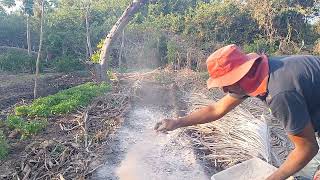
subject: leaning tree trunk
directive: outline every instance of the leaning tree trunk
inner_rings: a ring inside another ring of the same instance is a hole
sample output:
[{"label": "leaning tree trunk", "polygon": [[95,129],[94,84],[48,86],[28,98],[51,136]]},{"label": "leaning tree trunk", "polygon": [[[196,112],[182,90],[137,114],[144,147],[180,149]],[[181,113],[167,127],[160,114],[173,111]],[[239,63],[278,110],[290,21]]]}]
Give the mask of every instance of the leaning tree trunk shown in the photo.
[{"label": "leaning tree trunk", "polygon": [[39,70],[40,58],[42,45],[43,35],[43,29],[44,13],[44,0],[42,0],[41,3],[41,9],[40,26],[40,38],[39,47],[36,63],[36,74],[35,78],[34,95],[34,99],[36,99],[38,94],[37,93],[37,88],[39,76]]},{"label": "leaning tree trunk", "polygon": [[28,52],[28,56],[31,56],[31,43],[30,28],[30,19],[28,13],[27,16],[27,44]]},{"label": "leaning tree trunk", "polygon": [[122,15],[115,24],[105,39],[102,47],[100,55],[100,59],[101,71],[99,81],[103,81],[108,82],[109,80],[106,75],[107,65],[109,54],[111,47],[111,45],[116,39],[119,34],[129,22],[133,15],[138,11],[140,7],[144,5],[148,0],[133,0],[133,1],[126,9]]},{"label": "leaning tree trunk", "polygon": [[124,28],[122,32],[121,44],[119,56],[118,65],[119,69],[121,69],[122,65],[122,58],[123,54],[122,56],[124,48],[125,33]]}]

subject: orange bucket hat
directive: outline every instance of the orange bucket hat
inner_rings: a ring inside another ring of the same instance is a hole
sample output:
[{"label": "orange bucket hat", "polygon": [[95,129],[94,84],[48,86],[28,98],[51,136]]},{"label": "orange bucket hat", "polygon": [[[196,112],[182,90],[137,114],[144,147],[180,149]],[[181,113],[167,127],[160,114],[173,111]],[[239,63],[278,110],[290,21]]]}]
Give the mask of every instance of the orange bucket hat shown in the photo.
[{"label": "orange bucket hat", "polygon": [[233,44],[226,46],[219,49],[209,56],[206,62],[208,71],[211,77],[207,81],[207,86],[208,88],[228,86],[233,84],[237,82],[247,74],[253,65],[255,61],[261,57],[261,56],[255,53],[245,54],[241,51],[239,47]]}]

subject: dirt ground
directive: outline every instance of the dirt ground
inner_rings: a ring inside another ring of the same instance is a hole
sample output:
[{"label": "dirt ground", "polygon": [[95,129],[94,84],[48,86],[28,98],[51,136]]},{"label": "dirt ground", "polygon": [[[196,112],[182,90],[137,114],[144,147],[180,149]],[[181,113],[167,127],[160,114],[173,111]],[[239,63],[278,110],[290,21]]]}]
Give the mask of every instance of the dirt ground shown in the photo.
[{"label": "dirt ground", "polygon": [[132,107],[128,114],[125,116],[124,121],[118,131],[114,134],[114,138],[109,142],[110,148],[103,165],[90,179],[127,180],[157,180],[165,179],[169,180],[184,179],[209,179],[210,175],[206,173],[193,148],[187,136],[182,133],[183,130],[178,130],[168,134],[157,133],[152,129],[156,122],[164,118],[181,116],[187,110],[182,102],[177,99],[181,99],[178,88],[173,84],[162,85],[156,82],[150,82],[142,80],[136,90],[135,96],[132,99]]},{"label": "dirt ground", "polygon": [[[34,75],[30,74],[8,74],[2,72],[0,75],[0,109],[4,109],[15,104],[16,103],[22,100],[28,100],[33,98]],[[65,89],[90,81],[90,77],[84,72],[82,73],[65,74],[57,73],[52,73],[44,74],[40,75],[39,86],[39,96],[45,96],[56,93],[60,90]]]}]

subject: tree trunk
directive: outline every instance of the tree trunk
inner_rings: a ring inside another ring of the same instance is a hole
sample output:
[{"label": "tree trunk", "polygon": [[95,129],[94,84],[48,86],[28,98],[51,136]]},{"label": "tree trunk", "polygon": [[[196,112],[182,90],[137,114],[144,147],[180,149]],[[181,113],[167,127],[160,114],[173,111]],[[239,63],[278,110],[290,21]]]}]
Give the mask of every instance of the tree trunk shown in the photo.
[{"label": "tree trunk", "polygon": [[191,57],[192,59],[191,54],[191,49],[188,49],[187,52],[187,67],[188,69],[192,69],[191,66],[192,61]]},{"label": "tree trunk", "polygon": [[144,5],[148,0],[133,0],[133,1],[127,8],[122,15],[115,24],[105,39],[101,50],[100,57],[100,62],[101,68],[100,79],[98,80],[108,82],[109,80],[106,75],[108,58],[112,43],[114,42],[119,34],[129,22],[132,16],[138,11],[140,7]]},{"label": "tree trunk", "polygon": [[31,56],[31,43],[30,28],[30,21],[28,13],[27,15],[27,41],[28,55]]},{"label": "tree trunk", "polygon": [[[90,16],[90,4],[87,4],[86,7],[85,17],[86,25],[86,49],[88,50],[88,54],[89,58],[91,58],[93,54],[93,52],[91,42],[91,34],[89,18]],[[100,64],[94,64],[94,80],[95,78],[98,82],[99,81],[101,72]]]},{"label": "tree trunk", "polygon": [[40,58],[42,45],[43,35],[43,29],[44,13],[44,0],[42,0],[41,3],[41,9],[40,26],[40,37],[39,48],[37,57],[36,66],[36,74],[35,78],[34,95],[34,99],[36,99],[38,94],[37,93],[37,89],[39,74],[39,70]]},{"label": "tree trunk", "polygon": [[121,45],[120,49],[119,58],[118,64],[119,70],[122,66],[122,57],[124,46],[125,32],[125,31],[123,28],[122,34]]},{"label": "tree trunk", "polygon": [[86,24],[86,31],[87,47],[88,47],[89,57],[91,57],[93,53],[91,44],[90,31],[90,27],[89,20],[90,12],[89,5],[87,5],[86,10],[85,16]]}]

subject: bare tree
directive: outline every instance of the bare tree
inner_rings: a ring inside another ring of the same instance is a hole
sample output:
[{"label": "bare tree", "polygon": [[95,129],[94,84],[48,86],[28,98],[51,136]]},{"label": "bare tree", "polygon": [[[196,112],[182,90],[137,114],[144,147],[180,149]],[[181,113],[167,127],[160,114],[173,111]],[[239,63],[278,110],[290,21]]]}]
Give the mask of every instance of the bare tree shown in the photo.
[{"label": "bare tree", "polygon": [[34,95],[34,99],[36,99],[38,94],[37,93],[37,88],[39,76],[39,71],[40,59],[42,46],[43,36],[43,30],[44,14],[44,0],[41,0],[41,8],[40,25],[40,39],[38,53],[36,63],[36,74],[35,78]]},{"label": "bare tree", "polygon": [[118,67],[121,68],[122,66],[122,55],[123,57],[122,53],[123,55],[124,45],[125,35],[125,31],[124,28],[122,32],[121,45],[120,50],[118,63]]},{"label": "bare tree", "polygon": [[28,13],[27,16],[27,44],[28,48],[27,46],[28,50],[28,55],[31,56],[31,43],[30,28],[30,19]]},{"label": "bare tree", "polygon": [[24,11],[25,16],[26,14],[27,28],[27,41],[28,55],[31,56],[31,35],[30,30],[31,32],[30,27],[30,18],[33,14],[33,10],[34,0],[22,0]]},{"label": "bare tree", "polygon": [[139,8],[143,6],[149,0],[133,0],[133,1],[126,9],[122,15],[115,24],[105,39],[101,50],[100,57],[101,72],[100,74],[99,81],[103,81],[108,82],[109,80],[106,75],[107,65],[109,54],[111,47],[111,45],[116,39],[119,34],[129,22],[134,14],[139,10]]},{"label": "bare tree", "polygon": [[90,30],[90,25],[89,21],[90,13],[90,2],[87,2],[86,5],[85,17],[86,25],[86,39],[89,57],[91,57],[93,53],[92,47],[91,45]]},{"label": "bare tree", "polygon": [[[90,9],[91,1],[89,0],[85,2],[85,15],[86,33],[86,50],[87,48],[89,58],[91,58],[93,54],[93,52],[91,42],[91,37],[90,20]],[[94,66],[94,70],[95,69],[93,74],[95,79],[98,80],[100,79],[100,64],[96,64],[95,62]]]}]

